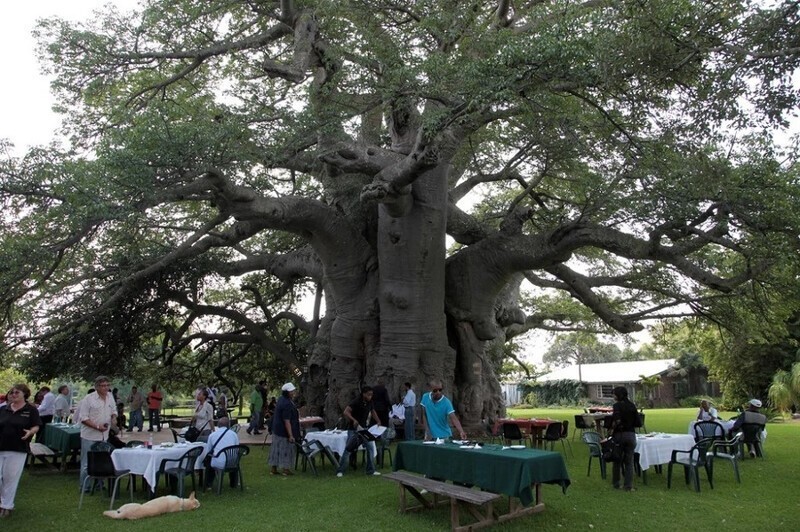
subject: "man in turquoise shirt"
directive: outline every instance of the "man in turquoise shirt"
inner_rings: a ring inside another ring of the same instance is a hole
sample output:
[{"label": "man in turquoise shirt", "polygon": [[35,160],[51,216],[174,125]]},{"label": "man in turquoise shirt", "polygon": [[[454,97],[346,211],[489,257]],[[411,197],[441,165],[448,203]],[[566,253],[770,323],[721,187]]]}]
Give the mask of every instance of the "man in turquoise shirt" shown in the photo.
[{"label": "man in turquoise shirt", "polygon": [[455,411],[450,400],[443,395],[443,391],[442,382],[438,380],[430,381],[430,392],[423,395],[423,397],[420,403],[422,407],[422,418],[426,440],[442,438],[450,438],[452,434],[450,427],[450,422],[458,432],[462,440],[467,438],[458,419],[455,414]]}]

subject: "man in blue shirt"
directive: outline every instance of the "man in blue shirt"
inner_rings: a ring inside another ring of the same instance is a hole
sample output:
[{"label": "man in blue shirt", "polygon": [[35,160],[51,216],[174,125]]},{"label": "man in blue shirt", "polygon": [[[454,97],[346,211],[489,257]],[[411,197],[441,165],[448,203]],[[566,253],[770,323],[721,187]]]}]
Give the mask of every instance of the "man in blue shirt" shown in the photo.
[{"label": "man in blue shirt", "polygon": [[450,422],[457,431],[462,440],[467,439],[450,400],[443,395],[443,389],[442,382],[438,380],[430,381],[430,392],[423,395],[421,402],[422,410],[422,418],[425,435],[425,440],[450,438],[452,434],[450,427]]}]

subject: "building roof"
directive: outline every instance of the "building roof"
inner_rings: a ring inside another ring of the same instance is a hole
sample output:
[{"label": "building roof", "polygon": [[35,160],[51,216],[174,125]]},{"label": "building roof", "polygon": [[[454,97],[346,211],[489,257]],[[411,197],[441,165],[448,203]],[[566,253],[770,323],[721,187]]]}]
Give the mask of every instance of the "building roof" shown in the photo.
[{"label": "building roof", "polygon": [[663,373],[675,364],[675,359],[665,359],[663,360],[654,360],[585,364],[580,365],[580,380],[579,376],[579,366],[576,365],[558,369],[541,377],[537,380],[541,382],[567,379],[592,384],[621,384],[641,381],[641,375],[648,377]]}]

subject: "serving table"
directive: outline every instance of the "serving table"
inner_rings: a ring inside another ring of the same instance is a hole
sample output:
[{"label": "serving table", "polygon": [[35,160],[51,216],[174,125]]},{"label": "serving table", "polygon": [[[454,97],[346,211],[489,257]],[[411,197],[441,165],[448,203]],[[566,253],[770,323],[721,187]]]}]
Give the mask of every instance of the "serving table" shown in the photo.
[{"label": "serving table", "polygon": [[560,453],[527,448],[514,449],[498,445],[485,444],[482,448],[465,448],[453,443],[436,444],[417,441],[403,441],[398,444],[394,461],[394,471],[405,470],[424,475],[428,478],[449,480],[455,483],[477,486],[482,490],[509,496],[509,513],[496,518],[500,521],[542,511],[544,507],[541,494],[541,484],[557,484],[565,492],[570,483],[569,475],[563,457]]}]

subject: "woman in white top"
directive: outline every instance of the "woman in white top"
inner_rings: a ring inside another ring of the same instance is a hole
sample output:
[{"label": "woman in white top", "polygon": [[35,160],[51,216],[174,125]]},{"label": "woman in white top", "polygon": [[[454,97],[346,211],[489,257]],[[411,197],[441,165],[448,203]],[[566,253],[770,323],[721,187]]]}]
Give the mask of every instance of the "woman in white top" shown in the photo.
[{"label": "woman in white top", "polygon": [[214,428],[213,421],[213,409],[211,405],[208,401],[208,396],[206,390],[200,390],[198,393],[196,398],[198,402],[192,421],[192,426],[196,427],[200,432],[200,439],[212,432]]}]

